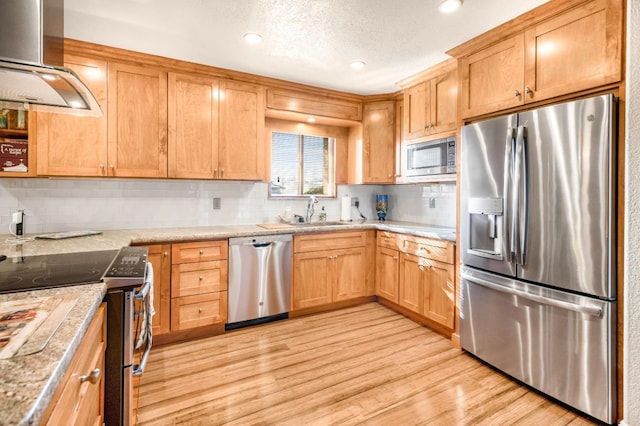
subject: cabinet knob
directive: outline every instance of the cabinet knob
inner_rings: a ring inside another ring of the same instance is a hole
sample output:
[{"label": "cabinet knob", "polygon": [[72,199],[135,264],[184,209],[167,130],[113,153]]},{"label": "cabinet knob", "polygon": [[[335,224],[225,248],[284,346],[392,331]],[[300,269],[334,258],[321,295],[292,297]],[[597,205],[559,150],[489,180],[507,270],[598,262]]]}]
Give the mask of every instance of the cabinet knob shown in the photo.
[{"label": "cabinet knob", "polygon": [[214,168],[213,172],[214,170],[214,176],[217,174],[218,170],[217,168]]},{"label": "cabinet knob", "polygon": [[164,257],[167,257],[168,256],[168,252],[166,251],[163,253]]},{"label": "cabinet knob", "polygon": [[110,163],[109,168],[113,170],[115,168],[114,165],[115,164],[111,164]]},{"label": "cabinet knob", "polygon": [[524,92],[525,90],[525,94],[530,95],[528,96],[533,97],[533,92],[529,87],[525,87]]},{"label": "cabinet knob", "polygon": [[201,276],[198,277],[200,282],[201,281],[203,280],[203,277]]},{"label": "cabinet knob", "polygon": [[202,307],[201,309],[200,307],[198,310],[199,313],[202,313],[203,311]]},{"label": "cabinet knob", "polygon": [[203,255],[204,251],[203,253],[203,250],[199,250],[199,254],[202,255]]},{"label": "cabinet knob", "polygon": [[221,176],[225,175],[224,174],[224,168],[221,168],[220,171]]},{"label": "cabinet knob", "polygon": [[522,94],[518,91],[520,90],[515,90],[514,93],[514,97],[520,97],[521,95]]},{"label": "cabinet knob", "polygon": [[388,177],[391,178],[393,177],[393,174],[388,174]]},{"label": "cabinet knob", "polygon": [[104,168],[104,164],[100,164],[99,167],[102,171]]},{"label": "cabinet knob", "polygon": [[397,256],[393,256],[392,258],[394,261],[398,260],[398,257]]},{"label": "cabinet knob", "polygon": [[87,375],[84,375],[80,376],[80,383],[83,383],[87,381],[91,383],[91,384],[95,384],[99,381],[101,374],[101,369],[97,368],[93,370]]}]

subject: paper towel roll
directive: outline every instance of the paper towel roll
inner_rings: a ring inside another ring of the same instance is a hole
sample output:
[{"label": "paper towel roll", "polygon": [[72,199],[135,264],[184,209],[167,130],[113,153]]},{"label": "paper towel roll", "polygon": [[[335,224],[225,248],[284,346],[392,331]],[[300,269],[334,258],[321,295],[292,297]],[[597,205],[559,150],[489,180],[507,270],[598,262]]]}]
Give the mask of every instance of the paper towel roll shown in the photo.
[{"label": "paper towel roll", "polygon": [[351,219],[351,197],[349,196],[343,196],[341,199],[341,221],[350,221]]}]

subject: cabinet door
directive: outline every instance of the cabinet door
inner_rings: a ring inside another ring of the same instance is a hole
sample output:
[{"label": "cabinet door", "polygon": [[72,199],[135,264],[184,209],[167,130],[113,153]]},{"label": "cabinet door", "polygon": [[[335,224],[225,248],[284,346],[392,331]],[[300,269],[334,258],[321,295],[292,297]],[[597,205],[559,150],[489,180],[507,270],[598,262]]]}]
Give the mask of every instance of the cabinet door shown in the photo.
[{"label": "cabinet door", "polygon": [[399,264],[399,251],[379,246],[377,250],[376,261],[377,266],[376,275],[376,295],[384,298],[394,303],[398,303],[398,286]]},{"label": "cabinet door", "polygon": [[453,330],[454,324],[455,298],[454,277],[454,266],[429,259],[424,259],[427,275],[424,283],[423,298],[423,310],[422,314],[426,317]]},{"label": "cabinet door", "polygon": [[108,175],[122,177],[167,177],[167,76],[165,72],[140,66],[119,64],[109,62],[108,119]]},{"label": "cabinet door", "polygon": [[404,97],[404,124],[405,138],[407,140],[420,138],[428,134],[428,128],[431,119],[430,102],[431,97],[430,90],[430,84],[428,81],[411,87],[406,90]]},{"label": "cabinet door", "polygon": [[152,265],[154,272],[154,306],[155,314],[152,321],[152,330],[154,336],[169,332],[170,326],[171,277],[171,248],[170,244],[152,245],[147,247],[149,251],[148,260]]},{"label": "cabinet door", "polygon": [[335,251],[333,255],[333,269],[334,275],[333,279],[334,285],[333,301],[340,301],[365,296],[366,292],[366,283],[365,279],[366,273],[366,252],[364,248],[354,248]]},{"label": "cabinet door", "polygon": [[202,77],[170,73],[168,74],[168,176],[176,178],[206,178],[211,179],[217,177],[218,159],[218,104],[219,84],[217,80]]},{"label": "cabinet door", "polygon": [[537,101],[602,85],[617,82],[621,80],[622,30],[622,8],[619,0],[594,0],[536,26],[525,33],[526,61],[526,94],[525,101]]},{"label": "cabinet door", "polygon": [[103,117],[80,117],[69,115],[39,112],[37,116],[36,136],[37,158],[37,171],[39,175],[58,176],[106,176],[107,170],[107,62],[77,56],[65,55],[65,66],[73,70],[89,88],[99,104],[103,112]]},{"label": "cabinet door", "polygon": [[221,92],[220,99],[220,135],[219,158],[219,178],[224,179],[238,179],[259,180],[263,178],[264,172],[264,115],[265,111],[264,88],[248,84],[226,81],[222,81],[220,85]]},{"label": "cabinet door", "polygon": [[451,131],[455,131],[457,127],[457,71],[453,70],[435,78],[430,80],[431,123],[430,133],[433,134]]},{"label": "cabinet door", "polygon": [[422,313],[422,307],[424,272],[424,259],[407,253],[400,253],[399,288],[399,297],[398,304],[408,309],[417,313]]},{"label": "cabinet door", "polygon": [[298,253],[294,254],[294,263],[292,293],[292,309],[299,309],[327,304],[332,302],[332,278],[333,253],[329,251],[319,251],[321,252]]},{"label": "cabinet door", "polygon": [[523,97],[524,83],[524,35],[518,35],[462,59],[460,63],[462,75],[461,113],[464,118],[522,105],[524,101]]},{"label": "cabinet door", "polygon": [[363,145],[362,160],[363,164],[362,173],[362,183],[394,183],[395,167],[395,141],[394,137],[395,119],[394,111],[395,107],[395,101],[367,103],[364,107],[363,130]]}]

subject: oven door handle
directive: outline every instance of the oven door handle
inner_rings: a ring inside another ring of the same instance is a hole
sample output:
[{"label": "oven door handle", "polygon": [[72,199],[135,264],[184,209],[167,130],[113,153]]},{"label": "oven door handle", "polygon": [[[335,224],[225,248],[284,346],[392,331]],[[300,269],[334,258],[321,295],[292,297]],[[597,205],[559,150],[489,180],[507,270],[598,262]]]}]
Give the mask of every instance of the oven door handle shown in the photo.
[{"label": "oven door handle", "polygon": [[139,364],[134,364],[132,370],[132,374],[133,376],[137,376],[141,375],[146,367],[147,362],[148,358],[151,348],[152,344],[151,343],[151,338],[148,338],[146,344],[145,350],[141,358],[141,360]]}]

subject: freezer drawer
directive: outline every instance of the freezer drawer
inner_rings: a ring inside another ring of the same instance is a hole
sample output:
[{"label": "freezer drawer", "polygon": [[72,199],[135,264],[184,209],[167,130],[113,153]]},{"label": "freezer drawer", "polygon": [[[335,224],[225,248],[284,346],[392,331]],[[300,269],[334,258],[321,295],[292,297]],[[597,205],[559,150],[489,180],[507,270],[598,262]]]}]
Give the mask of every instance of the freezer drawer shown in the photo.
[{"label": "freezer drawer", "polygon": [[607,423],[616,422],[616,302],[580,296],[558,291],[469,268],[462,267],[462,278],[460,322],[461,346],[481,359],[519,380],[573,407]]}]

